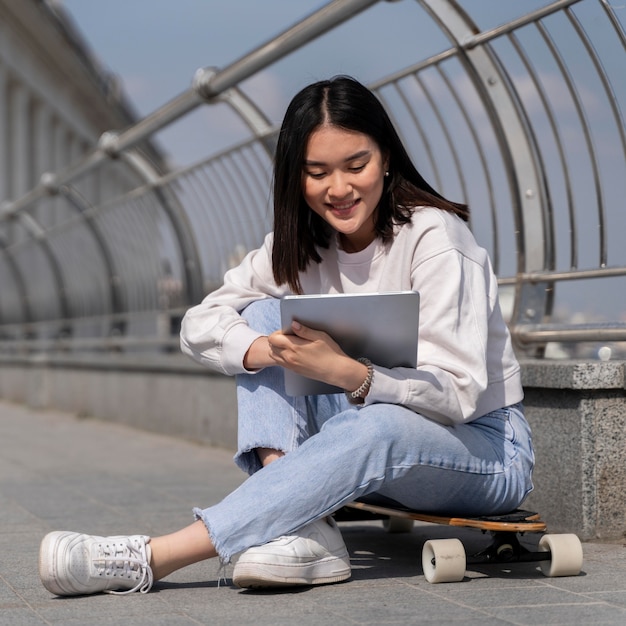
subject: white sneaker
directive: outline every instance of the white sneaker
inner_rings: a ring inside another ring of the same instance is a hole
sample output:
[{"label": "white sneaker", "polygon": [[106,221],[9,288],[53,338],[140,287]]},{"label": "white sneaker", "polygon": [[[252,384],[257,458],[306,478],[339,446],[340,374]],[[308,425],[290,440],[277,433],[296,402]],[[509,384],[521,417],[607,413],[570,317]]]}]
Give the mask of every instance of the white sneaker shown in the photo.
[{"label": "white sneaker", "polygon": [[101,592],[110,593],[130,593],[138,590],[143,593],[148,592],[153,585],[153,575],[150,565],[151,551],[148,544],[150,538],[142,535],[105,537],[93,536],[72,532],[55,531],[45,536],[40,546],[39,565],[40,577],[45,588],[52,593],[61,596],[83,595]]},{"label": "white sneaker", "polygon": [[242,553],[234,568],[233,577],[234,584],[243,588],[257,588],[285,586],[327,584],[346,580],[351,574],[349,556],[340,532],[333,518],[318,520],[302,528],[293,535],[280,537],[261,546],[253,547]]}]

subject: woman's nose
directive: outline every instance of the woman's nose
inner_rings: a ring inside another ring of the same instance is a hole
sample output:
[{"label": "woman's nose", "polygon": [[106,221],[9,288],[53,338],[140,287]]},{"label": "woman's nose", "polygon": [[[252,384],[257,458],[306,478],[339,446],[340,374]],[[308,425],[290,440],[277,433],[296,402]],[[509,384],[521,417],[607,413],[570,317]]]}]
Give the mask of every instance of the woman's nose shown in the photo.
[{"label": "woman's nose", "polygon": [[330,176],[328,193],[332,197],[340,199],[345,197],[351,193],[352,188],[348,179],[349,178],[342,173],[338,172]]}]

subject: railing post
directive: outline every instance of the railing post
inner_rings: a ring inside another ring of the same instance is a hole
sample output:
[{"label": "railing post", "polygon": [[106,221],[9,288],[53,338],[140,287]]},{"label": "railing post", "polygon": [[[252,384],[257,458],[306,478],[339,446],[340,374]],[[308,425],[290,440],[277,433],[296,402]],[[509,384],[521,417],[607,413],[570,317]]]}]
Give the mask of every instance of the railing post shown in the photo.
[{"label": "railing post", "polygon": [[[511,198],[517,236],[517,267],[519,273],[552,269],[554,244],[551,225],[547,219],[549,202],[541,175],[542,170],[539,154],[529,124],[514,88],[505,71],[488,45],[469,46],[468,43],[479,29],[457,3],[450,0],[417,0],[435,20],[459,52],[459,58],[472,78],[488,114],[498,141],[509,179],[512,194]],[[517,282],[513,323],[539,323],[551,312],[552,300],[552,286],[546,282],[533,284]]]}]

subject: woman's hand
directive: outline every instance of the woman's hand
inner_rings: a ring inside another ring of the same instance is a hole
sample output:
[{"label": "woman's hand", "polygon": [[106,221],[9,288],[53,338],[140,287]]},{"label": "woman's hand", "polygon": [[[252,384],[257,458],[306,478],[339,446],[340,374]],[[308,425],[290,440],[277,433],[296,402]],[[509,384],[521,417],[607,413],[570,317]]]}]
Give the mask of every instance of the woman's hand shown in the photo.
[{"label": "woman's hand", "polygon": [[340,387],[348,391],[352,391],[359,388],[367,376],[368,370],[365,365],[346,355],[332,338],[325,332],[312,329],[294,321],[291,327],[293,334],[289,334],[282,331],[276,331],[267,338],[268,355],[275,365],[284,367],[304,376]]}]

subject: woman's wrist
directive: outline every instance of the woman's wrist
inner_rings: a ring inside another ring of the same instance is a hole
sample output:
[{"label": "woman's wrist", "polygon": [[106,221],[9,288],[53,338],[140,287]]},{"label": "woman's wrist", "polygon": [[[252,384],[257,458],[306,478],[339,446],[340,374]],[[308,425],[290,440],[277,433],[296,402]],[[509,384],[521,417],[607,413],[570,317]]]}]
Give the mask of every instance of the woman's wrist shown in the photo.
[{"label": "woman's wrist", "polygon": [[260,336],[251,344],[244,356],[243,363],[244,368],[249,371],[257,371],[272,364],[271,360],[269,357],[269,345],[267,336]]},{"label": "woman's wrist", "polygon": [[370,360],[364,357],[362,357],[356,360],[367,367],[367,373],[359,387],[352,391],[345,391],[348,401],[352,404],[362,404],[370,389],[373,380],[374,372],[373,366]]}]

